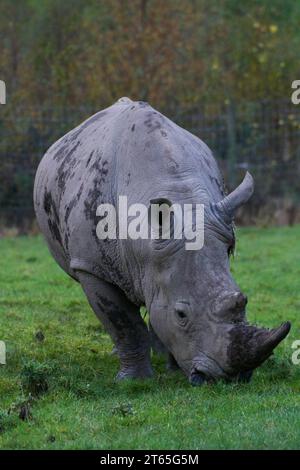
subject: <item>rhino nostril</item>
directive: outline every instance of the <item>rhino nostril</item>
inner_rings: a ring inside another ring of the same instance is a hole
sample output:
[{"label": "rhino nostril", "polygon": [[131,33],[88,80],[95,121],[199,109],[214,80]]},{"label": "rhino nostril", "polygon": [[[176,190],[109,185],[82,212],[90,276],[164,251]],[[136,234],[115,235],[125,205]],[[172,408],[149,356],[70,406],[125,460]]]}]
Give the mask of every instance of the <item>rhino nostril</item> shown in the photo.
[{"label": "rhino nostril", "polygon": [[195,369],[196,370],[193,370],[190,376],[190,378],[189,380],[192,386],[199,386],[203,384],[206,380],[206,378],[205,374]]}]

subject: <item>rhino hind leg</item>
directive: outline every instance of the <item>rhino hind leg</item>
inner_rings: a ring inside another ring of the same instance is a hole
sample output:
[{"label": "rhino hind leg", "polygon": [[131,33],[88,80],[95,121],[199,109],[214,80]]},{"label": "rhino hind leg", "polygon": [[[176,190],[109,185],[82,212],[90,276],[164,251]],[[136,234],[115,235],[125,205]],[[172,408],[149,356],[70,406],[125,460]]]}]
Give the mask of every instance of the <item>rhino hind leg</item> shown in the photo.
[{"label": "rhino hind leg", "polygon": [[106,331],[111,337],[115,345],[115,349],[120,361],[120,370],[117,375],[117,379],[134,378],[142,378],[151,377],[153,374],[150,358],[150,339],[147,327],[140,314],[138,307],[129,301],[125,295],[119,288],[88,273],[81,271],[77,271],[76,274],[83,289],[94,312],[103,325]]}]

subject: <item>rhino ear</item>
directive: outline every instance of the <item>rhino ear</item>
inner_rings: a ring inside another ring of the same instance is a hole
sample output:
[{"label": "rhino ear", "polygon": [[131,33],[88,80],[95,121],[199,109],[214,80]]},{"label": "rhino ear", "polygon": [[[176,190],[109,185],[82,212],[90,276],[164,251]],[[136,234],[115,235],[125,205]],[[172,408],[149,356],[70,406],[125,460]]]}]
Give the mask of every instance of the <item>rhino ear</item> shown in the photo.
[{"label": "rhino ear", "polygon": [[157,204],[159,205],[166,204],[170,207],[172,206],[172,202],[169,199],[161,197],[159,198],[151,199],[150,202],[150,204]]},{"label": "rhino ear", "polygon": [[252,195],[254,190],[254,182],[253,178],[249,172],[247,171],[245,176],[241,184],[233,191],[223,199],[215,204],[215,208],[226,218],[232,220],[237,209],[248,201]]},{"label": "rhino ear", "polygon": [[172,205],[172,203],[169,199],[165,198],[150,199],[150,206],[148,212],[148,219],[150,226],[153,231],[153,237],[156,239],[162,237],[162,229],[164,224],[164,220],[168,221],[168,227],[171,220],[170,218],[172,215],[168,212]]}]

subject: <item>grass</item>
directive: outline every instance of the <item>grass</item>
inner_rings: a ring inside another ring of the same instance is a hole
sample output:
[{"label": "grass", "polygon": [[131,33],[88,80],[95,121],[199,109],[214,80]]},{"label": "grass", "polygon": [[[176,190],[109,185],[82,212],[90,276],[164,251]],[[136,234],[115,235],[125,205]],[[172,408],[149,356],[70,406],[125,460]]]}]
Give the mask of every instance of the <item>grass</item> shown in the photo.
[{"label": "grass", "polygon": [[113,345],[89,307],[80,287],[60,270],[50,256],[41,237],[8,238],[0,240],[1,271],[0,276],[0,339],[7,343],[7,365],[0,367],[0,448],[9,449],[273,449],[300,449],[300,365],[293,365],[291,361],[293,340],[300,339],[299,317],[300,307],[300,226],[275,229],[244,229],[239,231],[236,258],[231,262],[234,276],[249,298],[249,316],[252,321],[267,326],[274,326],[287,319],[292,320],[292,331],[273,357],[257,370],[250,384],[219,384],[193,388],[179,372],[166,372],[162,359],[154,358],[155,377],[147,381],[115,383],[114,377],[118,369],[118,359],[110,354]]}]

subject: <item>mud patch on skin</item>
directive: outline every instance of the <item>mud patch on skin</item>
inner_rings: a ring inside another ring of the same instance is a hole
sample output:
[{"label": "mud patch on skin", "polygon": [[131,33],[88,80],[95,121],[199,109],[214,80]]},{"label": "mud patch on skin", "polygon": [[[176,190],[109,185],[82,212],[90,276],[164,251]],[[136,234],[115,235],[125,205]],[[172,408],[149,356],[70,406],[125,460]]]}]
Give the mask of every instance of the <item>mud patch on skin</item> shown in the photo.
[{"label": "mud patch on skin", "polygon": [[100,159],[97,159],[90,168],[90,171],[93,171],[96,175],[93,181],[93,187],[89,191],[86,199],[84,202],[85,207],[84,212],[87,219],[97,222],[96,215],[96,210],[98,206],[101,202],[102,190],[101,186],[105,183],[108,172],[108,161],[106,160],[102,161],[100,155]]},{"label": "mud patch on skin", "polygon": [[90,154],[88,159],[86,163],[86,169],[88,167],[95,151],[93,150]]},{"label": "mud patch on skin", "polygon": [[84,202],[84,213],[86,217],[86,219],[91,220],[96,224],[97,220],[96,215],[96,211],[98,206],[101,202],[100,199],[102,195],[102,191],[98,188],[98,180],[96,177],[93,182],[93,188],[90,189],[88,193],[87,198]]},{"label": "mud patch on skin", "polygon": [[66,189],[66,183],[68,179],[71,179],[71,175],[73,171],[75,166],[79,163],[78,159],[74,158],[73,158],[75,153],[77,149],[81,142],[77,142],[65,155],[57,172],[57,177],[58,187],[60,190],[60,200]]},{"label": "mud patch on skin", "polygon": [[[94,161],[90,167],[89,168],[89,173],[101,172],[102,170],[102,166],[107,164],[107,160],[104,160],[102,164],[103,151],[96,151],[95,155],[93,150],[93,155],[95,156]],[[92,155],[91,156],[92,158]]]},{"label": "mud patch on skin", "polygon": [[82,130],[81,128],[80,128],[75,131],[71,133],[73,134],[69,137],[69,141],[72,142],[77,141],[80,134]]},{"label": "mud patch on skin", "polygon": [[58,162],[64,158],[65,152],[69,147],[69,145],[67,141],[66,142],[66,143],[57,150],[53,156],[53,159]]},{"label": "mud patch on skin", "polygon": [[54,205],[51,193],[46,190],[44,194],[44,198],[43,205],[45,211],[47,215],[49,215],[51,211],[52,206]]},{"label": "mud patch on skin", "polygon": [[149,119],[144,122],[145,125],[148,129],[148,134],[154,132],[155,130],[159,130],[161,127],[161,123],[158,121],[153,121],[150,119]]},{"label": "mud patch on skin", "polygon": [[223,185],[222,184],[217,177],[210,175],[209,176],[210,180],[215,187],[221,192],[222,196],[225,196],[224,191]]},{"label": "mud patch on skin", "polygon": [[[153,112],[147,112],[146,114],[146,118],[148,118],[144,121],[144,125],[148,128],[147,134],[151,133],[162,128],[162,124],[163,120],[162,116],[155,117],[157,116],[157,114]],[[154,113],[156,116],[154,117],[153,118]]]},{"label": "mud patch on skin", "polygon": [[[104,272],[109,273],[110,282],[121,288],[125,291],[128,289],[130,290],[131,286],[129,279],[125,276],[123,271],[120,268],[120,261],[118,253],[117,240],[110,240],[108,239],[102,240],[105,246],[103,246],[97,236],[95,227],[92,232],[95,239],[99,245],[99,259],[101,259],[101,268]],[[93,267],[93,272],[98,273],[101,278],[101,272],[99,272],[99,266],[96,262]],[[116,254],[113,258],[107,253],[113,252]]]},{"label": "mud patch on skin", "polygon": [[107,317],[114,327],[118,332],[119,339],[128,341],[128,339],[132,338],[131,341],[136,341],[136,336],[134,333],[134,327],[133,323],[129,317],[127,311],[121,308],[111,300],[104,296],[96,292],[96,296],[98,300],[97,305],[100,311],[104,312]]},{"label": "mud patch on skin", "polygon": [[69,243],[69,233],[68,230],[65,234],[64,241],[66,250],[68,251]]},{"label": "mud patch on skin", "polygon": [[51,232],[53,236],[63,248],[62,240],[59,229],[57,224],[49,219],[48,221],[48,225]]},{"label": "mud patch on skin", "polygon": [[58,241],[58,242],[63,248],[62,241],[62,240],[59,227],[59,219],[56,207],[52,197],[51,193],[46,190],[44,194],[44,198],[43,202],[44,210],[48,217],[48,226],[51,233],[54,239]]},{"label": "mud patch on skin", "polygon": [[84,183],[82,183],[80,187],[78,192],[70,202],[65,209],[66,209],[65,216],[65,221],[66,225],[67,225],[69,217],[72,211],[77,205],[80,199],[83,189]]},{"label": "mud patch on skin", "polygon": [[130,183],[131,177],[131,173],[128,173],[127,176],[126,181],[126,185],[127,187]]},{"label": "mud patch on skin", "polygon": [[101,120],[107,113],[106,111],[101,111],[94,116],[89,119],[85,122],[77,129],[70,132],[63,140],[60,144],[62,143],[63,145],[59,147],[59,149],[53,154],[53,159],[58,162],[64,159],[66,153],[68,149],[72,143],[76,142],[75,147],[73,147],[67,155],[74,152],[78,145],[82,144],[78,139],[79,135],[88,127],[96,122]]},{"label": "mud patch on skin", "polygon": [[178,170],[179,166],[178,162],[176,161],[170,148],[166,148],[164,152],[165,165],[168,171],[173,174],[174,173]]}]

